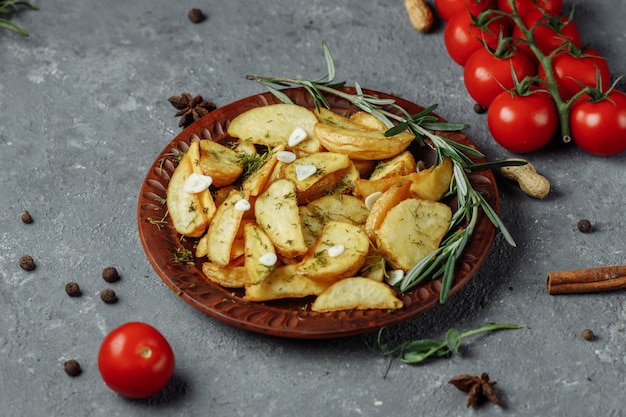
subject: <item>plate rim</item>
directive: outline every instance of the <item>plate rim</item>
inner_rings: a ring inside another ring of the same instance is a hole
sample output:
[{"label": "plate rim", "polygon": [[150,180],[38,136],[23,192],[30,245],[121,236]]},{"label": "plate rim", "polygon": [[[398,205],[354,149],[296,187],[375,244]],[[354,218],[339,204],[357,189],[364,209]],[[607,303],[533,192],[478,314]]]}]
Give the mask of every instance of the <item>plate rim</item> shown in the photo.
[{"label": "plate rim", "polygon": [[[166,186],[157,179],[170,182],[165,174],[168,168],[175,168],[174,163],[168,159],[168,154],[201,135],[202,130],[211,127],[210,135],[226,135],[227,125],[235,113],[263,105],[281,103],[271,92],[264,92],[240,99],[218,108],[179,132],[160,152],[152,163],[142,183],[137,206],[138,232],[143,249],[149,262],[161,280],[182,299],[204,313],[227,324],[254,332],[282,337],[304,339],[322,339],[356,335],[403,323],[429,311],[439,305],[438,294],[442,278],[426,282],[402,295],[406,307],[392,312],[383,312],[379,310],[352,310],[328,313],[322,313],[274,306],[269,303],[248,302],[227,289],[202,279],[199,259],[192,265],[173,264],[163,260],[157,252],[151,238],[156,232],[163,233],[163,229],[149,220],[158,209],[155,199],[156,190],[162,192]],[[474,234],[463,253],[462,258],[480,234],[482,253],[469,259],[461,259],[448,297],[453,296],[474,277],[488,256],[494,242],[496,229],[481,209]],[[499,215],[500,203],[498,188],[492,170],[469,174],[470,181],[477,181],[495,213]],[[390,94],[364,88],[363,93],[377,97],[394,99],[400,106],[415,113],[425,108],[420,105]],[[314,108],[311,98],[301,86],[279,90],[299,104]],[[357,110],[352,104],[330,95],[326,98],[337,107]],[[476,149],[475,144],[464,134],[456,132],[452,136],[459,141]],[[176,246],[171,235],[165,235],[168,239],[158,240]],[[343,86],[342,90],[349,93],[355,93],[355,87]],[[198,279],[210,288],[198,288]],[[172,232],[171,222],[161,226]],[[474,158],[479,162],[486,162],[486,158]],[[437,295],[436,303],[431,302],[433,294]],[[420,297],[427,301],[420,302]]]}]

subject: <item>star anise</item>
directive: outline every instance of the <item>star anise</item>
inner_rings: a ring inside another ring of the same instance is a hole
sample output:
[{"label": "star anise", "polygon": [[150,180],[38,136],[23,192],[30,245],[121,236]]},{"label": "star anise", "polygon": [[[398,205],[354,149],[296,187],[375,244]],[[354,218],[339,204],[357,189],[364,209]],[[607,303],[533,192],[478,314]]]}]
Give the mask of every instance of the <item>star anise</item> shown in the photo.
[{"label": "star anise", "polygon": [[499,404],[499,400],[493,387],[496,383],[495,381],[490,381],[487,373],[483,373],[479,376],[464,375],[466,374],[456,376],[449,380],[449,383],[453,384],[457,389],[468,393],[466,401],[466,406],[468,407],[477,405],[481,400],[486,399],[495,404]]},{"label": "star anise", "polygon": [[175,115],[175,117],[181,117],[179,123],[179,127],[188,127],[190,124],[216,109],[216,105],[212,102],[208,100],[204,100],[201,95],[196,95],[194,98],[189,92],[185,92],[178,96],[171,96],[168,100],[178,111]]}]

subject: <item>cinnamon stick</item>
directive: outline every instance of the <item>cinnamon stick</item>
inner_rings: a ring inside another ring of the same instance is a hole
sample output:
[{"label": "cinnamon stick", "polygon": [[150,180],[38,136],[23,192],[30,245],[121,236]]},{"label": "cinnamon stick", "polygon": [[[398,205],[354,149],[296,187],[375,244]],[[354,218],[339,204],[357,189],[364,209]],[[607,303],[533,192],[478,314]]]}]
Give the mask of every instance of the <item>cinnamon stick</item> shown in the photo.
[{"label": "cinnamon stick", "polygon": [[557,272],[551,272],[547,274],[547,290],[550,295],[599,292],[626,289],[626,264],[619,266],[612,266]]}]

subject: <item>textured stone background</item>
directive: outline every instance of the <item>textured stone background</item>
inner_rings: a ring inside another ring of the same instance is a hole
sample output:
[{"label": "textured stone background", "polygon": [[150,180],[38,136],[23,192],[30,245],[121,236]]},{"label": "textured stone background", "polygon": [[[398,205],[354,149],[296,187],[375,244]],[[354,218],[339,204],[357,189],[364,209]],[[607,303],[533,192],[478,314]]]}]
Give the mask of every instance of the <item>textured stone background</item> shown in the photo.
[{"label": "textured stone background", "polygon": [[[498,237],[488,260],[474,280],[446,304],[393,330],[399,338],[442,338],[448,328],[470,329],[493,321],[524,324],[525,329],[476,337],[464,344],[463,355],[415,366],[393,363],[386,378],[387,359],[371,347],[375,334],[323,341],[287,340],[245,332],[208,317],[176,297],[154,273],[144,254],[137,235],[136,202],[143,178],[156,156],[180,130],[167,97],[186,91],[202,95],[220,106],[264,90],[243,77],[248,74],[317,78],[326,72],[320,44],[327,40],[335,56],[339,78],[423,104],[439,103],[438,113],[449,120],[470,123],[469,136],[490,159],[512,157],[490,139],[484,115],[476,115],[462,82],[462,70],[446,56],[441,25],[425,36],[410,27],[401,1],[272,0],[267,2],[162,0],[113,1],[34,1],[41,10],[17,13],[11,19],[32,34],[28,39],[0,30],[0,370],[0,402],[3,416],[141,416],[178,415],[201,416],[363,416],[467,415],[463,395],[446,382],[455,374],[488,372],[495,381],[504,406],[484,405],[476,414],[521,416],[622,415],[626,382],[625,338],[626,306],[623,293],[551,297],[544,290],[547,272],[624,263],[626,240],[624,213],[624,155],[611,158],[592,157],[570,146],[554,146],[526,157],[552,181],[553,192],[543,201],[531,200],[510,183],[499,179],[503,219],[519,245],[512,249]],[[177,356],[176,376],[163,393],[143,402],[122,399],[103,385],[95,360],[102,337],[118,325],[130,320],[142,320],[157,326],[170,341]],[[580,0],[575,18],[584,41],[604,53],[615,76],[626,71],[625,2]],[[117,305],[102,304],[97,293],[107,284],[99,276],[107,265],[117,266],[123,279],[113,286],[121,299]],[[62,366],[68,358],[78,358],[85,372],[78,378],[67,377]],[[201,7],[210,18],[197,26],[186,20],[190,8]],[[16,266],[23,254],[33,255],[39,267],[28,274]],[[70,299],[63,291],[66,281],[79,281],[84,296]],[[596,228],[590,235],[578,232],[575,225],[580,218],[589,218]],[[594,342],[584,341],[579,334],[588,326],[598,335]],[[19,219],[24,209],[31,212],[36,222],[25,226]],[[566,0],[566,11],[575,2]]]}]

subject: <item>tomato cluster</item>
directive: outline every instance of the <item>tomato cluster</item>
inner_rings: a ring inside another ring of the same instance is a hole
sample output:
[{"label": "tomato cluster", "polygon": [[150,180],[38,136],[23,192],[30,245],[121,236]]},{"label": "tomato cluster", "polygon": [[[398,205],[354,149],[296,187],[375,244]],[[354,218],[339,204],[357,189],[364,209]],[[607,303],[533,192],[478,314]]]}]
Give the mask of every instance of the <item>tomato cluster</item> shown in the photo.
[{"label": "tomato cluster", "polygon": [[487,109],[488,126],[493,137],[501,146],[515,153],[533,152],[545,146],[559,133],[566,142],[572,139],[583,151],[602,156],[616,155],[626,150],[626,94],[610,86],[611,73],[605,59],[597,50],[581,46],[580,33],[572,17],[562,14],[562,0],[435,0],[435,7],[445,23],[444,42],[448,53],[455,62],[463,67],[464,82],[469,95],[481,106]]}]

